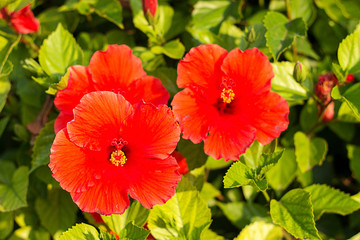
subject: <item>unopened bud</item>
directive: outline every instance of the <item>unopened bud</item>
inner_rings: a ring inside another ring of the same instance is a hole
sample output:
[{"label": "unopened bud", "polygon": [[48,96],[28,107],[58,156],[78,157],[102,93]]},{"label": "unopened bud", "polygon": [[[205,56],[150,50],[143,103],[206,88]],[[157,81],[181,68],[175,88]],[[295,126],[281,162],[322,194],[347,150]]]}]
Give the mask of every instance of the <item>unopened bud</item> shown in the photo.
[{"label": "unopened bud", "polygon": [[302,83],[305,79],[305,77],[303,73],[302,67],[300,62],[299,61],[297,62],[296,63],[294,67],[293,74],[294,79],[299,83]]},{"label": "unopened bud", "polygon": [[142,4],[144,15],[148,18],[149,14],[153,19],[155,16],[158,4],[158,1],[156,0],[142,0]]}]

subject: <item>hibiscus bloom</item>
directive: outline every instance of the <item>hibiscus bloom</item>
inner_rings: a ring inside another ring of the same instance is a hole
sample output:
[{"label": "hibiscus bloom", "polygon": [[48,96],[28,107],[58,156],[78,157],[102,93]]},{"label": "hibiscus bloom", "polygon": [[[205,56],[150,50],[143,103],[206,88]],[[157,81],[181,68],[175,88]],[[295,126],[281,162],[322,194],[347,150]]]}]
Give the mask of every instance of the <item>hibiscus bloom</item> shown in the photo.
[{"label": "hibiscus bloom", "polygon": [[236,49],[229,52],[217,45],[212,44],[208,45],[201,45],[192,49],[180,62],[177,69],[178,73],[177,86],[185,89],[176,94],[172,102],[173,110],[183,131],[183,138],[190,139],[194,144],[204,141],[205,153],[217,159],[236,160],[251,144],[256,139],[263,144],[268,144],[275,138],[279,137],[280,133],[287,128],[289,108],[287,102],[278,94],[270,91],[271,87],[271,80],[274,76],[272,67],[266,56],[256,48],[243,51]]},{"label": "hibiscus bloom", "polygon": [[6,8],[6,7],[0,10],[0,18],[2,18],[11,23],[11,24],[18,33],[26,34],[31,33],[37,32],[40,26],[39,20],[35,18],[33,13],[30,8],[31,3],[27,5],[27,6],[17,11],[12,12],[8,12]]},{"label": "hibiscus bloom", "polygon": [[130,202],[128,196],[139,201],[144,207],[149,208],[157,204],[163,204],[174,195],[177,184],[180,179],[179,168],[175,158],[170,155],[174,150],[180,137],[180,129],[170,108],[165,105],[156,106],[143,102],[133,105],[125,99],[122,95],[107,91],[96,91],[85,95],[74,109],[74,120],[68,123],[67,127],[58,132],[51,149],[50,162],[49,166],[53,173],[53,177],[59,182],[61,187],[70,193],[73,200],[83,212],[95,212],[106,215],[113,214],[122,214],[128,207]]},{"label": "hibiscus bloom", "polygon": [[99,51],[95,52],[91,59],[88,67],[77,65],[69,68],[70,73],[67,86],[64,90],[59,90],[54,101],[55,106],[61,111],[55,123],[55,131],[56,133],[66,126],[67,123],[73,119],[73,110],[77,105],[82,97],[87,93],[95,91],[112,91],[116,93],[120,93],[132,104],[138,103],[142,100],[157,105],[162,104],[166,104],[169,98],[169,94],[166,89],[162,84],[160,80],[151,76],[147,76],[142,67],[142,63],[140,59],[132,54],[132,50],[127,45],[109,45],[107,51]]}]

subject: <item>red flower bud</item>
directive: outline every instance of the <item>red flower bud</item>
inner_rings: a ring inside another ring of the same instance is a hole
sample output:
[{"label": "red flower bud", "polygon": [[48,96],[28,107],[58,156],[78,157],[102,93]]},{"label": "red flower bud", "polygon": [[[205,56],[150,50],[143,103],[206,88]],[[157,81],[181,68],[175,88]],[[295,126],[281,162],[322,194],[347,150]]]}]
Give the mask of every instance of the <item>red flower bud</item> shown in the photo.
[{"label": "red flower bud", "polygon": [[349,83],[354,81],[354,75],[352,74],[348,74],[346,79],[346,83],[347,81]]},{"label": "red flower bud", "polygon": [[158,3],[158,1],[156,0],[142,0],[142,4],[145,17],[146,16],[148,12],[149,12],[152,17],[154,17],[157,9]]}]

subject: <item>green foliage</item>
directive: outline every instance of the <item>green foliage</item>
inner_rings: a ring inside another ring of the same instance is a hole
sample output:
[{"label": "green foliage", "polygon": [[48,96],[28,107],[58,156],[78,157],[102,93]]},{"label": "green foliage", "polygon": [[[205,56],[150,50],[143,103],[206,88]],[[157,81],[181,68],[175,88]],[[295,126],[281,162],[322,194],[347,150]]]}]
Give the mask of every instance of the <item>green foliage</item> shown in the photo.
[{"label": "green foliage", "polygon": [[306,24],[302,18],[297,18],[291,21],[290,21],[283,15],[277,12],[269,12],[264,19],[264,24],[267,30],[265,35],[268,46],[271,52],[272,56],[275,60],[278,60],[281,54],[292,45],[296,37],[305,37],[306,33]]},{"label": "green foliage", "polygon": [[282,229],[279,227],[271,223],[268,223],[264,221],[257,221],[252,223],[247,226],[240,232],[239,236],[234,239],[235,240],[259,239],[268,240],[281,240],[282,238]]},{"label": "green foliage", "polygon": [[26,195],[27,195],[28,186],[29,182],[28,177],[28,168],[24,166],[20,167],[16,169],[14,164],[10,162],[6,161],[1,161],[0,176],[0,211],[4,212],[12,211],[27,205]]},{"label": "green foliage", "polygon": [[78,224],[65,232],[59,237],[59,240],[69,240],[73,239],[84,240],[100,240],[98,230],[97,232],[96,228],[92,226],[87,224],[81,223],[82,224]]},{"label": "green foliage", "polygon": [[328,146],[326,140],[319,138],[310,138],[302,132],[297,132],[294,136],[295,152],[296,158],[299,168],[303,173],[309,170],[316,165],[321,165],[325,158],[327,152]]},{"label": "green foliage", "polygon": [[270,213],[271,217],[274,222],[282,227],[296,238],[321,239],[315,225],[313,210],[311,202],[310,194],[304,190],[300,189],[293,189],[285,194],[279,201],[271,200],[270,205]]},{"label": "green foliage", "polygon": [[211,222],[211,212],[197,190],[192,186],[190,182],[183,178],[177,187],[175,195],[166,203],[163,205],[154,206],[149,216],[148,222],[148,226],[151,231],[151,234],[157,239],[168,239],[172,238],[185,239],[200,239],[201,234],[208,228]]},{"label": "green foliage", "polygon": [[149,234],[151,232],[147,230],[139,227],[135,225],[134,224],[133,222],[129,222],[125,227],[119,234],[119,239],[132,240],[145,240]]},{"label": "green foliage", "polygon": [[311,196],[311,200],[313,207],[314,217],[315,215],[315,220],[319,219],[323,213],[335,213],[343,215],[347,215],[359,209],[360,207],[360,203],[354,200],[348,195],[338,190],[325,185],[312,185],[304,189],[309,192]]},{"label": "green foliage", "polygon": [[355,73],[360,71],[360,31],[357,31],[349,35],[343,40],[339,46],[338,51],[338,58],[340,65],[345,72],[348,73]]},{"label": "green foliage", "polygon": [[350,166],[351,170],[354,174],[355,177],[359,182],[360,178],[360,147],[352,145],[347,145],[348,155],[349,160],[350,158]]}]

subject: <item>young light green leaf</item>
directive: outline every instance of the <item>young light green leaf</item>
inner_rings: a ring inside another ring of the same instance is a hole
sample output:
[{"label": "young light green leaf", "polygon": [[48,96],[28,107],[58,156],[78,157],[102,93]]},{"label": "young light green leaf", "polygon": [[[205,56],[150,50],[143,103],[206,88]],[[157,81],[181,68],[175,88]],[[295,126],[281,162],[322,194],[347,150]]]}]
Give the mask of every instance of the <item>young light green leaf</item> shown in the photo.
[{"label": "young light green leaf", "polygon": [[240,202],[236,202],[226,203],[217,202],[217,206],[222,210],[226,217],[230,220],[232,224],[240,229],[244,228],[247,225],[255,220],[255,219],[264,218],[264,219],[268,217],[267,209],[263,206],[255,203]]},{"label": "young light green leaf", "polygon": [[311,196],[311,201],[313,206],[313,210],[315,218],[315,220],[319,219],[323,213],[335,213],[343,215],[347,215],[359,209],[360,207],[360,203],[354,200],[348,195],[344,193],[339,190],[332,188],[326,185],[319,185],[315,184],[305,188],[305,190],[309,192]]},{"label": "young light green leaf", "polygon": [[211,222],[211,212],[204,200],[201,197],[199,193],[191,183],[184,178],[183,178],[179,184],[176,193],[169,201],[162,205],[155,205],[150,212],[148,222],[148,226],[151,231],[151,233],[156,239],[163,240],[172,238],[193,240],[200,239],[201,233],[207,230]]},{"label": "young light green leaf", "polygon": [[271,200],[270,205],[270,213],[271,217],[274,222],[282,227],[288,232],[297,238],[306,239],[321,239],[315,226],[315,224],[312,205],[311,204],[310,194],[304,190],[300,189],[293,189],[285,194],[279,201]]},{"label": "young light green leaf", "polygon": [[42,225],[49,231],[51,235],[57,237],[64,231],[65,231],[75,223],[76,217],[77,207],[72,200],[69,194],[60,188],[56,188],[48,191],[48,195],[46,199],[38,197],[35,202],[35,209],[40,219]]},{"label": "young light green leaf", "polygon": [[112,22],[118,26],[119,28],[123,28],[122,19],[122,7],[119,1],[115,0],[96,0],[94,6],[95,13],[104,18]]},{"label": "young light green leaf", "polygon": [[90,225],[83,223],[79,224],[77,224],[70,229],[63,233],[58,239],[61,240],[70,240],[74,239],[81,240],[100,240],[98,230],[97,232],[96,228]]},{"label": "young light green leaf", "polygon": [[294,135],[294,139],[295,149],[296,160],[301,171],[305,172],[311,169],[315,165],[321,165],[325,158],[328,148],[326,140],[321,138],[313,138],[309,139],[305,133],[299,131]]},{"label": "young light green leaf", "polygon": [[81,49],[76,42],[73,36],[59,24],[54,32],[50,34],[48,38],[44,41],[39,51],[39,61],[41,66],[46,73],[50,76],[59,76],[63,75],[68,67],[74,65],[78,64],[82,64],[83,58],[83,54]]},{"label": "young light green leaf", "polygon": [[28,176],[28,168],[24,166],[20,167],[15,170],[15,166],[12,162],[2,161],[0,171],[0,211],[12,211],[22,207],[27,206],[27,201],[26,197],[28,188],[29,181]]},{"label": "young light green leaf", "polygon": [[296,37],[305,37],[307,28],[305,23],[302,18],[297,18],[291,21],[289,21],[283,14],[276,12],[269,12],[264,19],[264,24],[267,30],[265,35],[267,42],[267,44],[274,59],[277,60],[282,53],[292,45]]},{"label": "young light green leaf", "polygon": [[124,213],[120,215],[118,214],[113,214],[108,216],[104,215],[101,216],[103,220],[108,226],[111,230],[118,234],[125,228],[128,223],[132,222],[136,225],[142,227],[145,223],[147,220],[149,213],[149,209],[144,208],[138,201],[134,201],[130,206],[128,209],[126,209]]},{"label": "young light green leaf", "polygon": [[274,190],[278,191],[285,190],[293,180],[295,178],[297,169],[297,164],[294,149],[286,148],[288,149],[285,149],[283,154],[276,165],[266,173],[266,176],[269,184]]},{"label": "young light green leaf", "polygon": [[225,189],[226,188],[231,188],[238,187],[250,184],[252,182],[251,175],[251,169],[240,161],[236,161],[238,162],[233,163],[229,169],[224,177],[224,181],[223,179]]},{"label": "young light green leaf", "polygon": [[355,116],[359,121],[360,117],[360,98],[358,97],[360,94],[360,83],[356,83],[344,92],[343,96],[341,99],[345,102],[346,102],[348,106],[352,111]]},{"label": "young light green leaf", "polygon": [[279,227],[271,223],[270,223],[263,221],[256,221],[246,226],[234,240],[248,240],[252,239],[271,240],[281,240],[282,238],[282,228]]},{"label": "young light green leaf", "polygon": [[289,62],[276,62],[272,64],[275,76],[272,80],[272,90],[276,92],[286,99],[289,103],[291,105],[299,104],[308,98],[306,91],[300,84],[295,81],[293,74],[294,64]]},{"label": "young light green leaf", "polygon": [[350,158],[350,168],[354,175],[357,180],[360,181],[360,148],[359,146],[351,145],[347,145],[348,155],[349,160]]},{"label": "young light green leaf", "polygon": [[40,134],[36,137],[33,149],[32,160],[32,167],[30,171],[31,172],[40,166],[48,164],[50,160],[50,149],[52,145],[53,141],[55,137],[54,126],[54,121],[49,121],[40,132]]},{"label": "young light green leaf", "polygon": [[212,229],[207,229],[206,232],[205,230],[201,236],[200,240],[210,240],[208,239],[215,240],[225,240],[225,238],[224,237],[219,235],[211,230]]},{"label": "young light green leaf", "polygon": [[294,19],[299,18],[303,18],[305,22],[309,25],[315,20],[316,16],[316,9],[314,5],[312,0],[290,0],[290,8],[291,18]]},{"label": "young light green leaf", "polygon": [[344,72],[351,74],[351,73],[355,73],[360,71],[360,31],[357,31],[347,36],[340,44],[338,50],[338,60]]},{"label": "young light green leaf", "polygon": [[123,228],[119,234],[119,239],[126,239],[133,240],[131,239],[138,240],[145,240],[149,234],[151,232],[143,228],[141,228],[135,225],[133,221],[131,221],[126,225],[124,229]]},{"label": "young light green leaf", "polygon": [[164,46],[155,46],[151,48],[151,51],[157,54],[161,54],[162,53],[171,58],[176,59],[181,59],[183,56],[185,52],[185,48],[183,44],[178,39],[165,43]]}]

